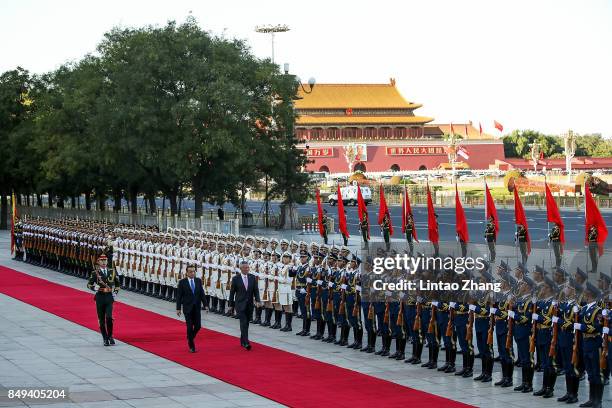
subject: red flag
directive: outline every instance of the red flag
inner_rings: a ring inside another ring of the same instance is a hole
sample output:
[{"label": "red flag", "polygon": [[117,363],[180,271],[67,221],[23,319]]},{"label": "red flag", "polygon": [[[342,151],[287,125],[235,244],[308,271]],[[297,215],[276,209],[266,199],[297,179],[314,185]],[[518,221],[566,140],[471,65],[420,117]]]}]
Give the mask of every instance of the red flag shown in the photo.
[{"label": "red flag", "polygon": [[494,219],[495,233],[496,238],[499,230],[499,222],[496,209],[495,204],[487,184],[485,183],[486,204],[485,209],[485,216],[487,220],[492,215]]},{"label": "red flag", "polygon": [[319,189],[316,189],[316,195],[318,214],[318,224],[320,236],[322,237],[324,236],[323,227],[323,211],[320,197],[320,193]]},{"label": "red flag", "polygon": [[18,215],[17,212],[16,202],[16,198],[14,192],[13,192],[11,197],[12,207],[11,231],[11,242],[10,247],[11,253],[12,255],[15,251],[16,244],[15,233],[15,222]]},{"label": "red flag", "polygon": [[524,227],[526,231],[527,247],[527,253],[530,254],[531,250],[531,243],[528,228],[527,219],[521,202],[518,193],[518,189],[516,185],[514,187],[514,195],[515,217],[515,224],[520,225]]},{"label": "red flag", "polygon": [[357,188],[358,210],[358,214],[360,222],[363,218],[364,213],[366,215],[365,216],[368,221],[368,227],[367,234],[368,240],[370,237],[370,231],[369,218],[366,205],[361,192],[360,186],[358,184]]},{"label": "red flag", "polygon": [[494,127],[500,131],[501,133],[503,130],[503,125],[500,123],[494,120]]},{"label": "red flag", "polygon": [[482,136],[482,127],[480,121],[479,124],[479,135]]},{"label": "red flag", "polygon": [[338,183],[337,190],[337,196],[338,200],[337,204],[338,210],[338,224],[339,230],[345,237],[350,237],[349,233],[347,228],[346,217],[344,209],[343,199],[342,199],[340,186]]},{"label": "red flag", "polygon": [[457,185],[456,188],[455,206],[456,218],[456,231],[457,235],[462,242],[469,243],[469,236],[466,216],[459,197],[458,192]]},{"label": "red flag", "polygon": [[427,196],[428,218],[428,234],[429,240],[433,243],[439,243],[439,238],[438,225],[437,223],[430,190],[427,184]]},{"label": "red flag", "polygon": [[563,244],[565,243],[564,226],[558,207],[546,182],[545,185],[546,204],[547,212],[547,221],[552,222],[559,225],[560,231],[560,237],[561,247],[563,250]]},{"label": "red flag", "polygon": [[[404,193],[402,199],[402,232],[405,234],[408,215],[413,215],[409,198],[406,186],[404,186]],[[416,226],[413,226],[412,233],[414,240],[418,242],[417,235]]]},{"label": "red flag", "polygon": [[592,225],[596,227],[598,234],[597,240],[599,251],[599,256],[603,255],[603,245],[607,239],[608,231],[604,220],[591,194],[588,183],[585,183],[585,241],[588,242],[588,232]]},{"label": "red flag", "polygon": [[389,235],[392,236],[393,234],[393,229],[392,222],[388,208],[386,202],[384,195],[384,190],[382,184],[380,186],[380,192],[379,196],[380,200],[379,207],[378,224],[381,225],[385,214],[389,216]]}]

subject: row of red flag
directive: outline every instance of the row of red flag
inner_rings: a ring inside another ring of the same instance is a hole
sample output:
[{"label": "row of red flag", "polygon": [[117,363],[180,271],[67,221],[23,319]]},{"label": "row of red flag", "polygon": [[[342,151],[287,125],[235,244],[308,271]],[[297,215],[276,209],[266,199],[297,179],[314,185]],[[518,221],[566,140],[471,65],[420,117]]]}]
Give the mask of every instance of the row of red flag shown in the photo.
[{"label": "row of red flag", "polygon": [[[608,233],[607,227],[587,184],[585,188],[585,242],[588,241],[588,235],[590,228],[594,226],[598,231],[597,240],[600,255],[603,255],[603,245],[606,240]],[[562,245],[565,243],[564,224],[558,207],[547,184],[545,184],[546,205],[547,213],[547,221],[557,224],[560,230],[560,241]],[[469,243],[469,235],[466,217],[456,185],[455,198],[456,232],[459,239],[465,243]],[[439,243],[439,231],[430,188],[427,184],[428,239],[431,243]],[[519,196],[518,189],[515,185],[514,195],[515,224],[524,226],[526,233],[528,252],[531,252],[531,241],[526,214]],[[494,200],[488,187],[485,182],[485,217],[487,221],[492,215],[496,238],[499,230],[499,221]],[[389,220],[389,235],[393,236],[393,227],[388,206],[385,198],[383,186],[380,185],[378,223],[381,226],[386,215]],[[338,185],[337,189],[338,223],[339,231],[347,237],[350,237],[346,219],[340,186]],[[414,217],[406,187],[402,195],[402,233],[405,233],[409,217]],[[359,186],[357,186],[357,201],[359,222],[365,216],[368,221],[367,237],[370,238],[368,210]],[[318,213],[319,232],[323,235],[323,210],[318,188],[316,194]],[[416,228],[412,228],[412,237],[418,242]]]}]

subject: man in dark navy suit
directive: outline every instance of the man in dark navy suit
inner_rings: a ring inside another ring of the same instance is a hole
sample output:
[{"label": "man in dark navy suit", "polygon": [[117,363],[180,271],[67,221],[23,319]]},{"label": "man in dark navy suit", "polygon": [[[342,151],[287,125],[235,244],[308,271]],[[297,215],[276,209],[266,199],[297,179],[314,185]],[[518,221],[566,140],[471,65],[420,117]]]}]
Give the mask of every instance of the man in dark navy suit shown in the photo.
[{"label": "man in dark navy suit", "polygon": [[252,349],[248,337],[248,332],[249,320],[252,315],[255,304],[259,305],[260,301],[257,281],[254,276],[249,274],[249,266],[248,261],[244,260],[240,264],[240,274],[236,274],[232,279],[229,301],[231,306],[234,308],[240,321],[241,339],[240,337],[241,346],[248,350]]},{"label": "man in dark navy suit", "polygon": [[195,277],[195,265],[189,265],[186,269],[186,277],[180,280],[177,287],[176,304],[177,315],[181,317],[181,308],[185,318],[187,329],[187,336],[189,349],[192,353],[196,352],[194,339],[201,327],[201,307],[203,304],[204,293],[201,279]]}]

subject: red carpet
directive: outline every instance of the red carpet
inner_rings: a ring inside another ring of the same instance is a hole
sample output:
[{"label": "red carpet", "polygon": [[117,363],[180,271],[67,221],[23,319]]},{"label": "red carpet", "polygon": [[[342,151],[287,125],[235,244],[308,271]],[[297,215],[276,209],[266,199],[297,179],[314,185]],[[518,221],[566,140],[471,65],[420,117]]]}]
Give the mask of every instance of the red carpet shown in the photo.
[{"label": "red carpet", "polygon": [[[353,371],[307,358],[253,342],[253,351],[247,352],[239,347],[239,340],[235,337],[203,328],[197,338],[199,352],[195,355],[187,352],[185,326],[183,322],[116,301],[114,310],[116,338],[141,349],[285,405],[299,407],[316,407],[327,406],[356,408],[373,406],[392,407],[401,406],[454,408],[471,406]],[[11,297],[90,329],[98,331],[93,294],[81,291],[57,284],[0,266],[0,292]]]}]

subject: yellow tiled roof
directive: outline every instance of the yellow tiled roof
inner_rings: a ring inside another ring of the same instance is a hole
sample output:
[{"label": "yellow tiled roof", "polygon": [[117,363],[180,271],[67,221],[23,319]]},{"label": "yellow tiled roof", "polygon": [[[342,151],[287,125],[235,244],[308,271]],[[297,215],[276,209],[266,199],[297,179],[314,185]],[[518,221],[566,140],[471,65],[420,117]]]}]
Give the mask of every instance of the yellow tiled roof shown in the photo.
[{"label": "yellow tiled roof", "polygon": [[[299,88],[299,95],[300,99],[295,102],[296,109],[314,109],[379,108],[383,109],[394,108],[405,108],[416,109],[423,105],[407,101],[399,92],[392,81],[390,84],[316,84],[311,93],[307,94]],[[310,89],[306,83],[303,88]]]},{"label": "yellow tiled roof", "polygon": [[[483,140],[494,139],[493,136],[484,132],[480,135],[479,129],[471,123],[465,124],[464,123],[458,124],[453,123],[453,128],[454,134],[459,135],[468,140]],[[450,134],[450,124],[431,124],[427,127],[435,128],[439,128],[442,134]],[[467,134],[465,133],[467,128]],[[426,131],[427,134],[427,128]]]},{"label": "yellow tiled roof", "polygon": [[433,118],[417,116],[333,116],[322,116],[300,115],[296,121],[296,125],[308,125],[323,124],[321,125],[337,124],[348,125],[353,124],[357,125],[368,124],[421,124],[427,123],[433,120]]}]

